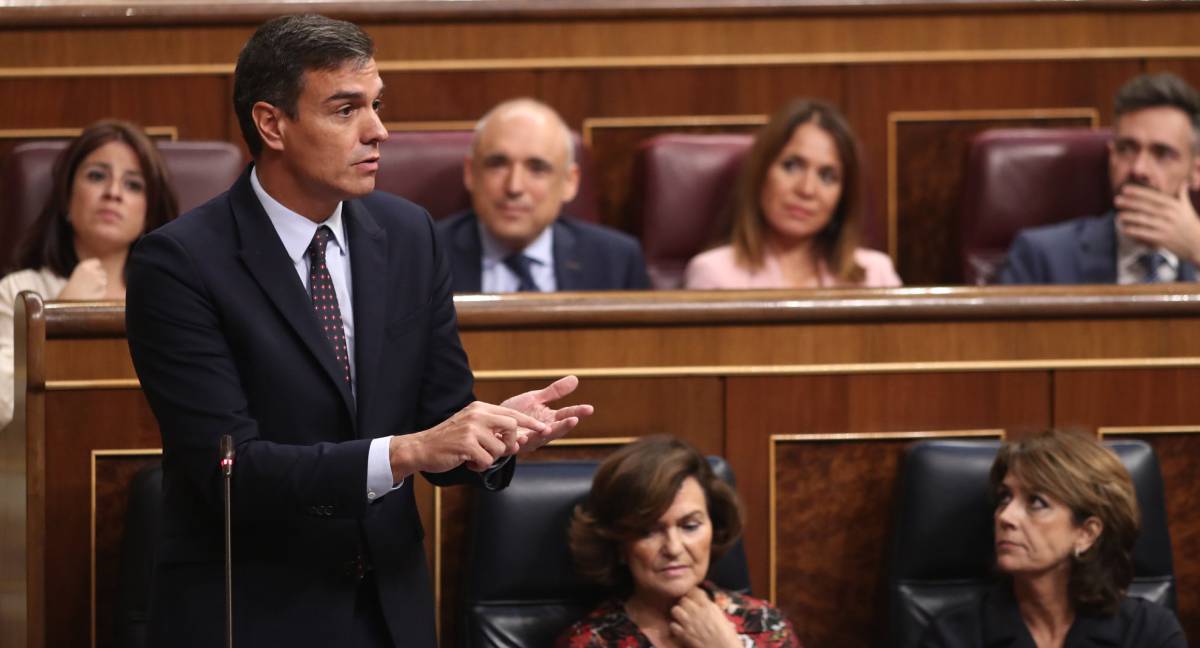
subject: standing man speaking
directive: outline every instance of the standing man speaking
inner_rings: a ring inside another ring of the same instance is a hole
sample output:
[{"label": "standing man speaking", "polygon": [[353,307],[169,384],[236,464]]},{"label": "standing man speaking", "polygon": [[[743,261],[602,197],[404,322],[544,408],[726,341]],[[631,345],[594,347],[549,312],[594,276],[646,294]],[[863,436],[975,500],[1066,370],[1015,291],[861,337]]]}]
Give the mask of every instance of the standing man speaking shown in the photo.
[{"label": "standing man speaking", "polygon": [[433,223],[421,208],[397,197],[373,192],[381,142],[389,136],[378,115],[384,93],[369,37],[355,25],[314,15],[275,18],[258,29],[239,54],[234,81],[234,109],[254,162],[227,192],[140,240],[129,261],[127,330],[133,362],[162,433],[165,509],[150,621],[151,646],[221,646],[224,597],[220,438],[231,433],[238,454],[233,479],[234,639],[240,646],[435,646],[434,611],[411,480],[420,471],[438,485],[472,483],[495,490],[508,484],[518,455],[564,434],[593,409],[585,404],[554,410],[549,404],[575,390],[573,376],[494,405],[472,401],[472,375],[458,336],[447,259],[435,241]]}]

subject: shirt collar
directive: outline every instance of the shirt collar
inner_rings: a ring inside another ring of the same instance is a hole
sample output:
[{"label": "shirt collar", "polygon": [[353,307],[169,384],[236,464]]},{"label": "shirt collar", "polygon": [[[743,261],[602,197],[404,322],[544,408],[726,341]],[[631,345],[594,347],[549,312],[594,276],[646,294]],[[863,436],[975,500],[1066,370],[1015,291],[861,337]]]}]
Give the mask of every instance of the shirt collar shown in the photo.
[{"label": "shirt collar", "polygon": [[[481,220],[477,219],[477,226],[479,231],[482,253],[482,262],[484,270],[490,268],[501,262],[513,252],[493,237],[484,226]],[[535,264],[548,267],[553,265],[553,225],[545,228],[540,235],[520,252],[527,257]]]},{"label": "shirt collar", "polygon": [[1118,265],[1120,269],[1138,276],[1144,275],[1146,271],[1139,258],[1148,253],[1155,252],[1161,255],[1167,265],[1173,273],[1178,274],[1179,260],[1175,254],[1164,248],[1154,248],[1147,246],[1124,234],[1120,227],[1113,223],[1116,228]]},{"label": "shirt collar", "polygon": [[305,256],[318,228],[322,225],[328,225],[333,235],[334,241],[340,250],[346,251],[345,238],[342,222],[342,202],[338,203],[331,215],[321,223],[317,223],[289,209],[270,196],[261,185],[255,167],[250,173],[250,182],[257,197],[283,244],[288,255],[295,263],[299,263]]}]

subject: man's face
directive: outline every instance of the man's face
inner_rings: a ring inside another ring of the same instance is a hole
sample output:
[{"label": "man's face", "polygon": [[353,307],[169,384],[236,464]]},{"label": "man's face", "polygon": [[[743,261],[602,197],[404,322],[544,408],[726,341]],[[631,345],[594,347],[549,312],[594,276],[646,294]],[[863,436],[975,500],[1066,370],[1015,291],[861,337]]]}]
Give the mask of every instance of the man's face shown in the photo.
[{"label": "man's face", "polygon": [[524,248],[555,220],[563,205],[574,197],[578,184],[578,166],[568,162],[564,130],[553,115],[531,106],[518,106],[489,118],[473,152],[464,162],[464,182],[472,197],[472,205],[487,231],[512,251]]},{"label": "man's face", "polygon": [[331,70],[309,70],[303,74],[303,87],[297,103],[297,114],[294,120],[279,112],[283,164],[298,195],[297,206],[311,207],[325,213],[303,214],[310,217],[326,217],[338,201],[366,195],[374,189],[379,159],[379,144],[389,136],[378,115],[383,87],[375,62],[371,61],[360,67],[350,64]]},{"label": "man's face", "polygon": [[1122,115],[1116,122],[1115,135],[1109,146],[1109,171],[1114,195],[1119,194],[1123,186],[1130,184],[1147,186],[1169,195],[1175,196],[1184,184],[1194,188],[1200,183],[1194,150],[1195,135],[1185,112],[1173,107],[1163,106],[1144,109]]}]

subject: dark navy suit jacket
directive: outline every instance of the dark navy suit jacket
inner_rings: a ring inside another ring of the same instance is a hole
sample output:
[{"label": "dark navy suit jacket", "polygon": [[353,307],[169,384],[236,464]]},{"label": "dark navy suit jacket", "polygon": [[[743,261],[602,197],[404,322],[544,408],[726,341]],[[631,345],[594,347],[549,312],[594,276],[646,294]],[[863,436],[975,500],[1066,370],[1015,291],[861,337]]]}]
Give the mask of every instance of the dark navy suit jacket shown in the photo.
[{"label": "dark navy suit jacket", "polygon": [[[997,282],[1003,284],[1115,284],[1117,280],[1117,241],[1115,225],[1115,212],[1110,211],[1100,216],[1083,217],[1049,225],[1021,230],[1011,245],[1006,260],[997,277]],[[1179,281],[1195,281],[1196,270],[1190,263],[1180,261]]]},{"label": "dark navy suit jacket", "polygon": [[[1020,615],[1019,607],[1008,585],[992,587],[973,601],[952,608],[940,614],[931,622],[919,644],[920,648],[1037,648]],[[1064,648],[1186,648],[1187,642],[1178,620],[1167,608],[1142,599],[1125,597],[1120,603],[1117,614],[1109,616],[1078,613],[1064,641]]]},{"label": "dark navy suit jacket", "polygon": [[[650,285],[640,245],[633,237],[610,228],[560,216],[554,223],[553,254],[558,291],[615,290],[649,289]],[[450,252],[453,292],[477,292],[481,291],[482,249],[478,228],[478,216],[470,209],[437,222],[439,235]]]},{"label": "dark navy suit jacket", "polygon": [[[374,581],[394,645],[434,647],[434,606],[411,479],[370,505],[366,498],[367,455],[372,438],[430,428],[473,400],[471,371],[458,337],[447,259],[435,242],[434,226],[424,209],[381,191],[344,203],[343,214],[351,260],[357,395],[346,385],[293,264],[250,185],[248,170],[227,192],[141,239],[130,256],[127,298],[127,333],[136,370],[162,433],[165,510],[150,622],[151,645],[221,646],[224,597],[223,574],[222,487],[218,469],[219,438],[227,432],[234,436],[237,454],[233,478],[234,642],[246,646],[351,645],[361,614],[360,589]],[[429,477],[436,483],[483,482],[481,475],[462,469]],[[511,461],[488,478],[491,487],[506,486],[515,462]],[[358,566],[371,564],[375,576],[363,582]]]}]

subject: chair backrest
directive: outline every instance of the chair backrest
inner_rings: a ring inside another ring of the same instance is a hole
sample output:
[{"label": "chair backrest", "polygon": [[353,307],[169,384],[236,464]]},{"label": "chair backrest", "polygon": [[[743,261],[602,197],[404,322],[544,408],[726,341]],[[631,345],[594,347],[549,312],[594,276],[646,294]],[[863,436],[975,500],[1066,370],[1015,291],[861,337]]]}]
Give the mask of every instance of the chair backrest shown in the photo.
[{"label": "chair backrest", "polygon": [[1048,224],[1080,216],[1101,214],[1111,207],[1112,199],[1107,170],[1107,143],[1112,133],[1105,129],[997,129],[983,132],[973,138],[968,151],[964,183],[959,210],[962,239],[961,255],[964,278],[967,283],[988,284],[997,271],[1013,238],[1023,228]]},{"label": "chair backrest", "polygon": [[[426,208],[435,220],[472,207],[470,197],[463,183],[463,161],[469,149],[473,133],[469,130],[453,131],[408,131],[392,132],[381,146],[380,168],[377,175],[376,188],[408,199]],[[575,198],[564,206],[564,214],[591,222],[599,222],[600,215],[591,158],[578,133],[571,132],[581,175],[579,190]]]},{"label": "chair backrest", "polygon": [[[903,458],[890,548],[889,603],[889,635],[897,648],[915,647],[929,621],[942,611],[973,599],[994,582],[993,506],[987,478],[1000,443],[992,441],[931,441],[914,444]],[[1161,474],[1154,450],[1143,442],[1121,440],[1104,444],[1116,453],[1132,476],[1141,513],[1141,531],[1134,549],[1135,578],[1129,594],[1175,607],[1175,582]]]},{"label": "chair backrest", "polygon": [[125,527],[121,545],[116,604],[114,608],[114,645],[120,648],[142,648],[148,645],[148,622],[154,573],[163,509],[162,466],[158,461],[138,471],[131,483],[125,520]]},{"label": "chair backrest", "polygon": [[[502,491],[476,493],[469,536],[463,627],[463,644],[472,648],[494,647],[513,648],[553,645],[555,638],[571,624],[585,616],[606,594],[603,590],[580,579],[575,572],[566,539],[568,524],[575,506],[587,497],[598,462],[526,462],[519,467],[510,485]],[[750,588],[744,550],[740,540],[731,551],[711,566],[709,577],[724,588],[746,592]],[[724,459],[708,458],[719,476],[732,483],[733,477]]]},{"label": "chair backrest", "polygon": [[633,194],[635,198],[635,221],[640,222],[642,242],[652,286],[658,289],[670,289],[682,287],[684,269],[691,258],[714,243],[725,234],[725,221],[741,164],[753,141],[751,134],[675,134],[658,135],[641,143],[636,152]]},{"label": "chair backrest", "polygon": [[[20,241],[47,201],[51,188],[53,163],[69,142],[61,140],[28,142],[14,147],[0,168],[0,205],[4,206],[0,218],[0,271],[12,268]],[[176,195],[181,214],[198,206],[229,188],[247,165],[239,148],[227,142],[205,141],[165,141],[156,143],[170,174],[170,184]]]}]

